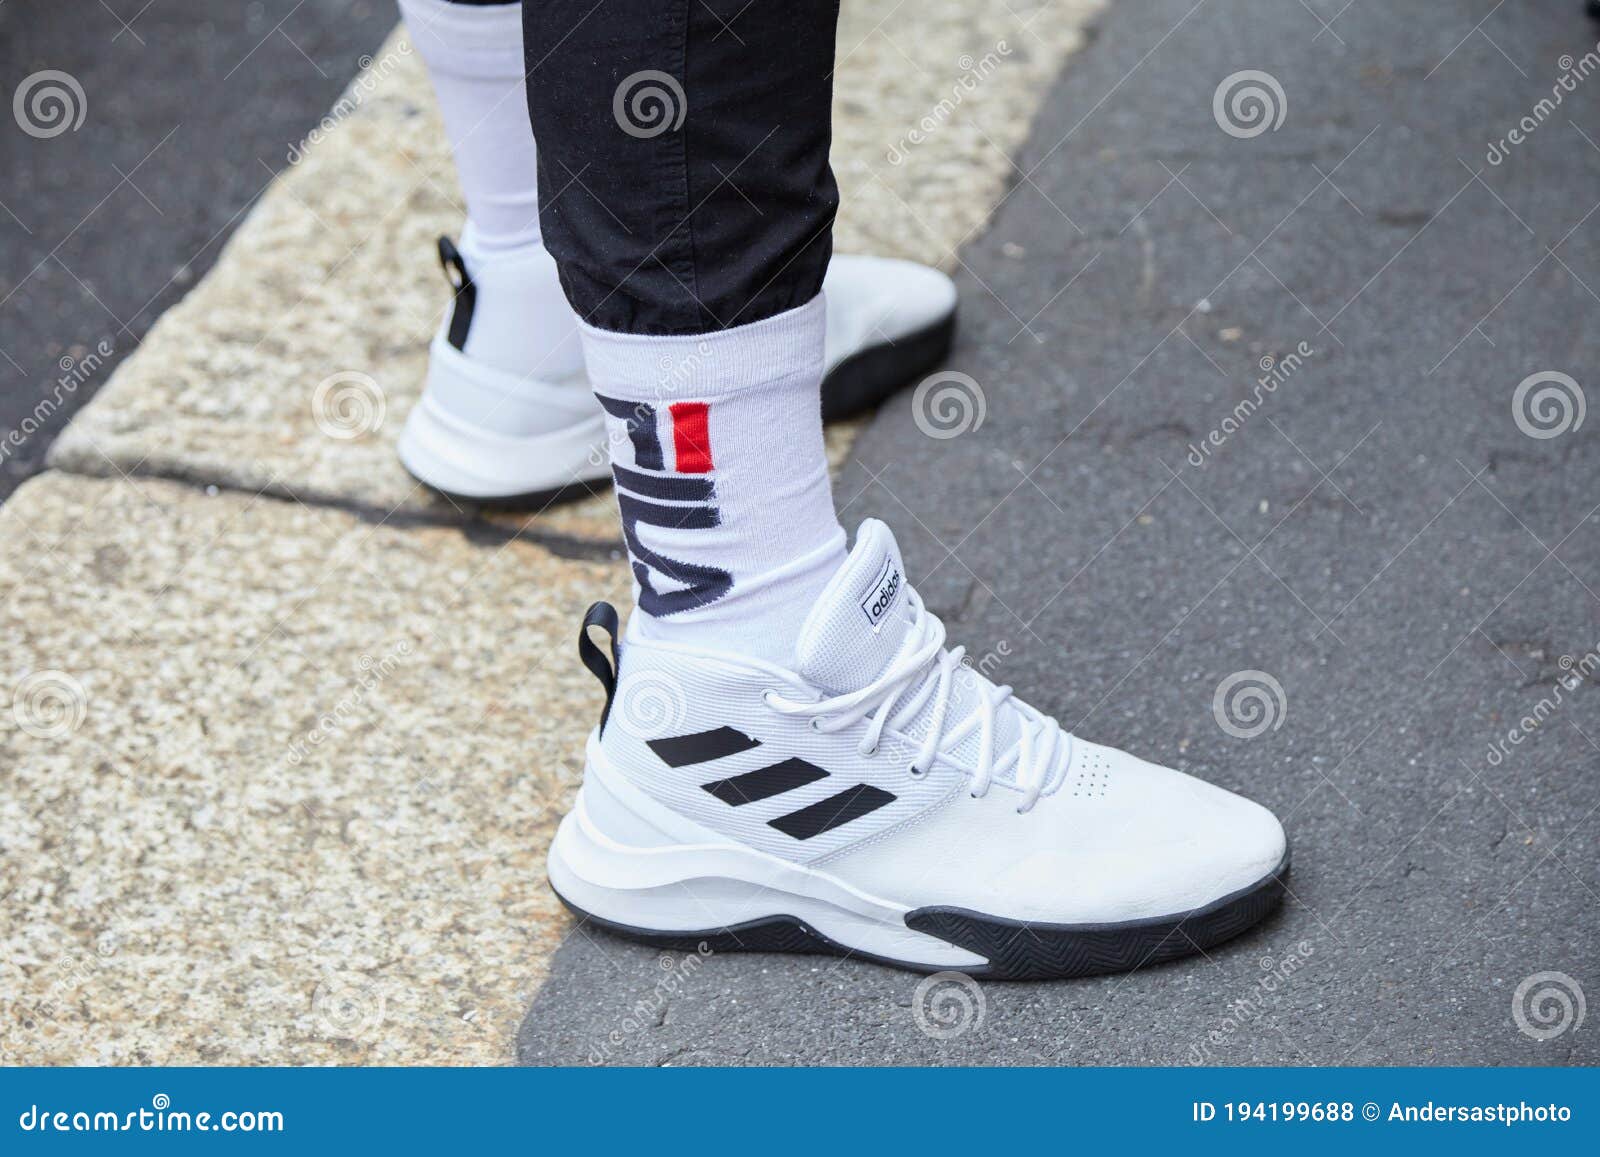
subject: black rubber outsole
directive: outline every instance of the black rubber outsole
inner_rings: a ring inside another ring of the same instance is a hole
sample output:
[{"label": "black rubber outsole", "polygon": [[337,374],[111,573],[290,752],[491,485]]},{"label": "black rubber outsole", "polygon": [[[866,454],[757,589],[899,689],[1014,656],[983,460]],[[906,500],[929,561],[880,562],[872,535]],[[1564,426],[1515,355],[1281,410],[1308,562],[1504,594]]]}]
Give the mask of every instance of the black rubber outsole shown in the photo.
[{"label": "black rubber outsole", "polygon": [[[1263,879],[1204,907],[1181,915],[1099,925],[1056,925],[1020,922],[955,908],[931,907],[914,910],[905,917],[906,926],[986,957],[987,965],[958,969],[974,977],[998,980],[1068,979],[1136,970],[1197,953],[1237,936],[1264,921],[1282,902],[1289,872],[1288,852],[1278,867]],[[671,933],[659,932],[618,924],[584,911],[556,891],[557,898],[576,915],[613,934],[658,948],[690,952],[772,952],[853,957],[915,972],[939,972],[945,968],[879,956],[840,945],[795,917],[774,916],[730,927]]]},{"label": "black rubber outsole", "polygon": [[[875,407],[916,378],[943,363],[951,347],[955,329],[955,311],[934,324],[898,340],[882,342],[862,350],[841,362],[824,378],[821,388],[823,421],[830,422],[850,418]],[[519,513],[583,499],[611,487],[610,477],[560,487],[487,498],[468,496],[422,483],[453,503],[490,512]]]}]

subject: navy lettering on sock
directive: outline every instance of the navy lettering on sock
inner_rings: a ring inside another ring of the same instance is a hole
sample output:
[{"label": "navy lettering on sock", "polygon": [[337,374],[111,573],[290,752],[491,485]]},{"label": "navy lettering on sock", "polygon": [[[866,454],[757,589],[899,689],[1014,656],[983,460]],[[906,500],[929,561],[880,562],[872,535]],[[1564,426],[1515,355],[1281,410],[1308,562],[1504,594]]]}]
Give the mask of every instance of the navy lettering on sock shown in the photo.
[{"label": "navy lettering on sock", "polygon": [[[706,407],[702,405],[688,415],[689,431],[680,430],[684,417],[673,408],[675,471],[667,471],[654,406],[596,395],[608,413],[621,420],[634,451],[634,468],[612,464],[623,533],[639,588],[638,604],[647,614],[662,617],[703,607],[725,596],[733,585],[732,575],[724,568],[673,558],[645,545],[639,535],[640,526],[652,526],[681,531],[714,528],[722,522],[712,479],[706,476],[712,464],[706,430]],[[660,589],[660,579],[676,584],[678,589]]]}]

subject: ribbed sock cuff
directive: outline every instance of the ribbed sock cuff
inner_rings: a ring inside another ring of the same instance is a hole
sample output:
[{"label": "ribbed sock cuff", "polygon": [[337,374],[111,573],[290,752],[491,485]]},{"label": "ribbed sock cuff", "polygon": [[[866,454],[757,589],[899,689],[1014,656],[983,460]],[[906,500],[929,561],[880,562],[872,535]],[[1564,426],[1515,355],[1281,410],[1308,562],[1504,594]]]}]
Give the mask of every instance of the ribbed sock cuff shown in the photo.
[{"label": "ribbed sock cuff", "polygon": [[631,401],[665,401],[679,396],[711,399],[749,390],[792,388],[807,378],[819,380],[823,363],[826,313],[821,293],[805,305],[759,321],[706,334],[658,336],[602,330],[580,321],[590,382],[603,394]]}]

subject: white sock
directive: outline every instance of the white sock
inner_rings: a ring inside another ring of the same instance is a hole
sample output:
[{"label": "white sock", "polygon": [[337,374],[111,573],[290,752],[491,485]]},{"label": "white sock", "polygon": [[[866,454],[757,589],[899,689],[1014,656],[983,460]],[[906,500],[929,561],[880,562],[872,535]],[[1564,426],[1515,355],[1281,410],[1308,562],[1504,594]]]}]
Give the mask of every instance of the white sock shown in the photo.
[{"label": "white sock", "polygon": [[536,154],[525,94],[520,3],[484,6],[454,4],[441,0],[398,0],[409,37],[428,68],[455,159],[468,213],[483,252],[516,248],[539,241]]},{"label": "white sock", "polygon": [[820,414],[825,308],[821,295],[806,305],[761,321],[706,335],[658,337],[621,334],[583,326],[583,343],[591,382],[606,409],[617,496],[634,571],[637,627],[647,637],[751,655],[792,667],[797,634],[816,597],[845,558],[845,537],[833,510]]},{"label": "white sock", "polygon": [[543,247],[538,216],[536,149],[526,101],[521,4],[513,3],[485,6],[454,4],[441,0],[398,0],[409,36],[428,69],[449,137],[469,217],[459,247],[478,293],[463,353],[494,368],[551,382],[563,381],[583,368],[576,318],[559,285],[555,264]]}]

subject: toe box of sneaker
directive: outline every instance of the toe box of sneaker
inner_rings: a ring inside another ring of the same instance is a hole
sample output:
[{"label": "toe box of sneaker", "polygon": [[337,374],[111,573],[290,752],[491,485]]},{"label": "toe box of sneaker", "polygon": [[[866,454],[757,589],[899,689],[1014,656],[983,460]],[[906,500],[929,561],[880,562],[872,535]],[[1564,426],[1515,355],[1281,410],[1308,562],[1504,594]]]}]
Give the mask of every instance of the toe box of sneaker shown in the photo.
[{"label": "toe box of sneaker", "polygon": [[894,892],[894,898],[913,907],[952,906],[1003,918],[1055,924],[1100,924],[1177,915],[1193,911],[1261,882],[1283,862],[1287,845],[1281,824],[1269,810],[1232,792],[1110,748],[1077,740],[1066,777],[1027,812],[1019,812],[1020,793],[996,786],[977,799],[962,791],[936,814],[835,864],[863,888]]},{"label": "toe box of sneaker", "polygon": [[1191,911],[1259,883],[1281,864],[1288,848],[1284,830],[1272,812],[1253,801],[1199,779],[1113,749],[1078,740],[1069,771],[1058,789],[1017,820],[1039,815],[1025,853],[996,878],[999,886],[1023,888],[1022,879],[1050,880],[1033,888],[1030,918],[1045,919],[1051,910],[1070,910],[1070,922],[1096,923],[1156,917]]}]

